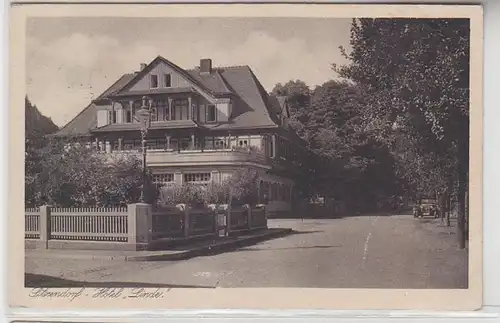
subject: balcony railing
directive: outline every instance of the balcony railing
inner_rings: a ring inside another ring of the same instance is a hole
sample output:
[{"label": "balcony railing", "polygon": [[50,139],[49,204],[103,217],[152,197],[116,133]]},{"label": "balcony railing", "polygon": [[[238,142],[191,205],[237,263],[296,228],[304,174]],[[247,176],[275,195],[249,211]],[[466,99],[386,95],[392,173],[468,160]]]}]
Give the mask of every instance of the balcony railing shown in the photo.
[{"label": "balcony railing", "polygon": [[[235,148],[227,148],[225,149],[202,149],[181,150],[151,149],[147,150],[147,162],[148,166],[166,166],[189,165],[189,164],[200,165],[228,164],[255,163],[263,165],[270,165],[270,160],[261,152],[249,149]],[[135,149],[133,150],[112,151],[111,155],[127,154],[141,154],[140,150]]]}]

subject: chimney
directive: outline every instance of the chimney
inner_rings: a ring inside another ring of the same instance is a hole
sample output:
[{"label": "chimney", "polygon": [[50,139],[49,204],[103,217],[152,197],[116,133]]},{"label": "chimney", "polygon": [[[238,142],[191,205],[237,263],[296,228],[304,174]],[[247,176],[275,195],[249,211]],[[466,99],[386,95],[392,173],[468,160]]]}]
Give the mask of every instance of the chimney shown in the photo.
[{"label": "chimney", "polygon": [[205,73],[210,74],[212,71],[212,60],[210,59],[201,59],[200,62],[200,71],[201,73]]},{"label": "chimney", "polygon": [[141,71],[148,65],[145,63],[141,63],[140,66],[140,71]]}]

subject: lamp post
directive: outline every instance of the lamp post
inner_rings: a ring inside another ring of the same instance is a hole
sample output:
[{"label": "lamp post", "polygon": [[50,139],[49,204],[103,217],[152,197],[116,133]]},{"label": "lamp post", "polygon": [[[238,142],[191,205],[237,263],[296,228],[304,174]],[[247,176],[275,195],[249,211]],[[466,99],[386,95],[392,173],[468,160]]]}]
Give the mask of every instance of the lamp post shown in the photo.
[{"label": "lamp post", "polygon": [[147,149],[146,140],[147,134],[151,124],[151,100],[144,96],[142,99],[142,104],[141,108],[137,111],[136,115],[138,120],[140,124],[141,142],[142,154],[142,183],[140,201],[142,203],[146,202],[145,201],[146,171],[146,159]]}]

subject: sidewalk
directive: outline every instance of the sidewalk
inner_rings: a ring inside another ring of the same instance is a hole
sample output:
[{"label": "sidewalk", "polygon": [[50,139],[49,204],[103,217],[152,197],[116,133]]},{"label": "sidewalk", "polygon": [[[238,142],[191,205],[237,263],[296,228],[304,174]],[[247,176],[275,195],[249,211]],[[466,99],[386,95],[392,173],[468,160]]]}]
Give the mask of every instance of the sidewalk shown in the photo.
[{"label": "sidewalk", "polygon": [[[444,238],[451,238],[453,235],[453,239],[457,241],[453,244],[458,244],[458,238],[456,237],[457,233],[457,217],[450,217],[450,226],[446,226],[446,220],[442,220],[439,218],[427,218],[421,219],[417,222],[419,226],[419,229],[429,233],[433,236],[438,236]],[[465,246],[468,251],[468,240],[466,240]]]},{"label": "sidewalk", "polygon": [[242,247],[251,245],[262,241],[279,237],[292,233],[292,229],[269,229],[261,231],[233,237],[225,237],[214,239],[211,241],[202,241],[180,247],[175,248],[175,250],[147,251],[123,251],[101,250],[80,250],[58,249],[25,249],[25,257],[30,258],[70,259],[103,260],[136,261],[168,261],[185,260],[195,257],[215,254],[230,251]]}]

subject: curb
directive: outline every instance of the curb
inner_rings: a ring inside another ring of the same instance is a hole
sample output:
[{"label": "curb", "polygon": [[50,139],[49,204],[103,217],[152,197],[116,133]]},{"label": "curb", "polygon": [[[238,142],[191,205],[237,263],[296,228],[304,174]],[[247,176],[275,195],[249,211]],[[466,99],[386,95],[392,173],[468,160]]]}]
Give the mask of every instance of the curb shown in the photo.
[{"label": "curb", "polygon": [[218,243],[212,243],[205,246],[178,252],[167,252],[163,254],[145,255],[132,255],[128,256],[122,255],[89,255],[67,254],[59,254],[55,253],[47,256],[33,255],[25,255],[25,257],[34,258],[66,259],[87,260],[104,260],[127,261],[172,261],[185,260],[200,256],[205,256],[218,254],[234,250],[246,246],[270,239],[288,235],[294,231],[291,229],[280,229],[272,232],[268,232],[236,240]]},{"label": "curb", "polygon": [[126,261],[172,261],[185,260],[201,256],[213,255],[234,250],[238,248],[254,244],[265,240],[282,236],[292,233],[292,229],[282,229],[282,230],[254,236],[238,240],[225,242],[217,244],[212,244],[198,248],[188,250],[174,254],[147,255],[145,256],[126,256],[124,257]]}]

